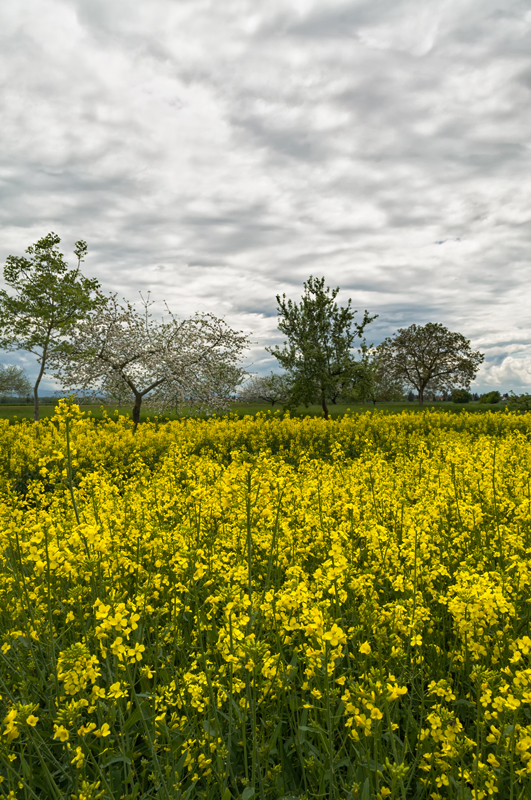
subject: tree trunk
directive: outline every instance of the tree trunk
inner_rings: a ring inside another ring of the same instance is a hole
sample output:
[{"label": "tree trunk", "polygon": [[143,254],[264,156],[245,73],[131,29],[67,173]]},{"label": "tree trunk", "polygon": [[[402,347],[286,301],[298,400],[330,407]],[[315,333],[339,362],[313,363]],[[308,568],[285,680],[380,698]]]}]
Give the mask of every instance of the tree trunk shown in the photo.
[{"label": "tree trunk", "polygon": [[326,402],[326,398],[324,393],[322,393],[321,398],[321,403],[325,419],[328,420],[329,418],[328,412],[328,408]]},{"label": "tree trunk", "polygon": [[37,422],[39,421],[39,399],[38,390],[44,370],[44,365],[45,364],[41,363],[41,367],[33,389],[34,405],[34,421]]},{"label": "tree trunk", "polygon": [[419,393],[419,407],[423,407],[424,401],[424,395],[422,390],[420,390]]},{"label": "tree trunk", "polygon": [[42,353],[40,361],[40,369],[33,388],[34,404],[34,421],[39,422],[39,403],[38,390],[42,377],[44,373],[51,332],[51,327],[49,325],[45,342],[42,348]]},{"label": "tree trunk", "polygon": [[133,433],[135,433],[137,429],[140,419],[140,412],[142,401],[142,395],[136,393],[135,398],[135,402],[132,413],[132,417],[134,426],[133,429]]},{"label": "tree trunk", "polygon": [[37,383],[34,387],[33,391],[34,403],[34,421],[37,422],[39,421],[39,409],[38,394],[38,390]]}]

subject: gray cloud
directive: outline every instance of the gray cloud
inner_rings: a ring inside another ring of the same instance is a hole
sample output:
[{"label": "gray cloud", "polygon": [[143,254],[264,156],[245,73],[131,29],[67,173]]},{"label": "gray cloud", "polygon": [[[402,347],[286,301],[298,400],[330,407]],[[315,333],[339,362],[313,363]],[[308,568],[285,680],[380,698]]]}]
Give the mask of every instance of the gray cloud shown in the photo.
[{"label": "gray cloud", "polygon": [[258,6],[250,0],[180,0],[156,0],[136,7],[122,0],[31,0],[0,8],[0,81],[3,100],[0,160],[1,261],[52,229],[63,237],[66,252],[79,237],[89,241],[86,273],[97,275],[106,289],[131,297],[149,289],[182,316],[195,309],[219,312],[235,326],[253,331],[252,363],[272,367],[263,345],[277,341],[275,295],[283,292],[296,299],[308,274],[323,275],[359,308],[380,314],[372,329],[376,341],[401,326],[435,320],[461,331],[488,355],[480,384],[528,386],[527,357],[530,335],[528,292],[531,202],[531,14],[527,0],[448,0],[421,10],[417,0],[302,0],[294,5],[277,0]]}]

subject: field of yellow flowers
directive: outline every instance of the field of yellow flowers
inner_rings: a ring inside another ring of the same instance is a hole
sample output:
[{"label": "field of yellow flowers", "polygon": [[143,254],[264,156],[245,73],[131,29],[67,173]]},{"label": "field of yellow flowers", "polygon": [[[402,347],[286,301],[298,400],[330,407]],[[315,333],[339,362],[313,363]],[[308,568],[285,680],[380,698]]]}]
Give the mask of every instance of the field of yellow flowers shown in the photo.
[{"label": "field of yellow flowers", "polygon": [[94,420],[64,401],[53,418],[37,424],[0,422],[0,731],[0,795],[11,799],[84,800],[126,798],[233,800],[325,799],[350,800],[439,798],[521,800],[531,797],[531,415],[446,413],[347,415],[342,420],[296,419],[269,414],[251,418],[145,423],[134,436],[129,421],[119,417]]}]

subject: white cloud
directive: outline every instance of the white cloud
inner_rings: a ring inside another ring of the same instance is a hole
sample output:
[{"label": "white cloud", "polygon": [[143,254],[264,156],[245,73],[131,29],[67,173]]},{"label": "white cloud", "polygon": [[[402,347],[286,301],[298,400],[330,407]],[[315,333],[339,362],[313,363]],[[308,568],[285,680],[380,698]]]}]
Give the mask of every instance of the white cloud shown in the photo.
[{"label": "white cloud", "polygon": [[531,337],[528,308],[531,196],[531,16],[527,0],[447,0],[424,10],[416,0],[299,0],[290,4],[276,0],[258,6],[250,0],[180,0],[133,4],[120,0],[29,0],[0,8],[0,74],[3,102],[0,157],[0,186],[2,193],[0,262],[52,229],[62,235],[67,251],[79,237],[90,243],[86,271],[97,275],[105,287],[131,297],[149,287],[181,314],[208,309],[255,333],[254,364],[263,362],[265,344],[276,338],[275,294],[285,292],[296,299],[308,274],[323,274],[359,307],[381,314],[373,333],[381,338],[397,327],[434,320],[462,332],[488,354],[482,382],[525,379],[510,359]]},{"label": "white cloud", "polygon": [[531,355],[527,354],[522,354],[518,357],[510,356],[505,357],[500,364],[492,364],[485,367],[481,375],[482,383],[486,386],[507,391],[512,390],[516,393],[531,393]]}]

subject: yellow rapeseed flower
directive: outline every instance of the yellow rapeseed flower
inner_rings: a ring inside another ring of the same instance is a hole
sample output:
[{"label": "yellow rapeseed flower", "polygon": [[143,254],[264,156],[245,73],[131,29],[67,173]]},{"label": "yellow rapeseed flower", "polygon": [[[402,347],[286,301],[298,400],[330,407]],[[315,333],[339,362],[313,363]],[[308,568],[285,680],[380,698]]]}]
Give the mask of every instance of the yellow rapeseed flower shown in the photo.
[{"label": "yellow rapeseed flower", "polygon": [[63,725],[54,724],[54,734],[53,739],[59,739],[61,742],[65,742],[69,740],[69,732]]},{"label": "yellow rapeseed flower", "polygon": [[94,735],[99,738],[104,738],[110,735],[111,733],[110,727],[109,727],[108,723],[103,723],[103,724],[100,728],[93,731]]}]

